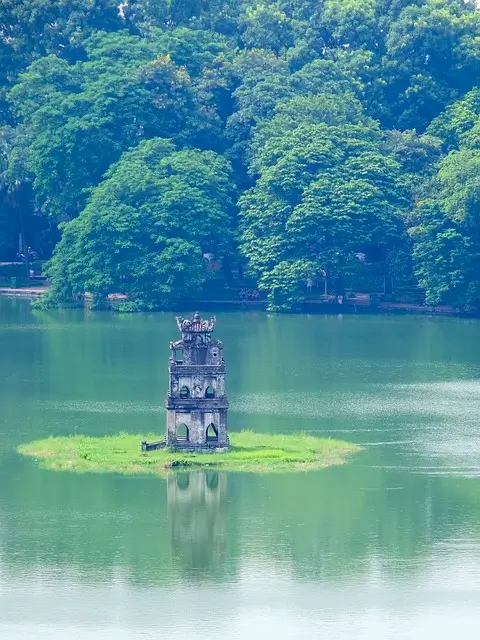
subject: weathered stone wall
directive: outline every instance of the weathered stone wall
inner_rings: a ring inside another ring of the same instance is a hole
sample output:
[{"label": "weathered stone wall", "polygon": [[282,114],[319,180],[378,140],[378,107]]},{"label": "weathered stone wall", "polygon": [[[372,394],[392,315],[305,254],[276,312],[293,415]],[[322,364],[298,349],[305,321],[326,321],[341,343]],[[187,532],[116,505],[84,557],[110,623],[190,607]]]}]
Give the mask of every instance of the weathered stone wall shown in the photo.
[{"label": "weathered stone wall", "polygon": [[225,374],[212,375],[207,372],[206,374],[198,373],[192,375],[176,374],[171,375],[170,393],[172,397],[180,397],[180,391],[184,386],[188,391],[188,397],[193,398],[205,398],[208,387],[214,388],[214,397],[222,398],[225,394]]},{"label": "weathered stone wall", "polygon": [[[203,321],[197,313],[192,320],[177,319],[177,323],[182,332],[182,340],[171,343],[171,355],[169,369],[169,389],[167,397],[167,444],[194,447],[198,448],[215,445],[221,448],[228,447],[227,418],[228,403],[225,392],[225,366],[223,358],[223,345],[221,341],[210,339],[215,320]],[[177,438],[179,425],[186,425],[188,432],[188,440]],[[207,429],[212,423],[216,431],[211,430],[210,435],[219,437],[207,440]]]},{"label": "weathered stone wall", "polygon": [[177,440],[177,430],[181,425],[185,425],[188,430],[188,440],[191,445],[203,445],[207,444],[207,430],[209,425],[213,424],[217,430],[218,434],[218,446],[223,447],[228,446],[227,427],[227,409],[209,410],[194,410],[176,409],[167,411],[167,444],[172,445],[176,444]]}]

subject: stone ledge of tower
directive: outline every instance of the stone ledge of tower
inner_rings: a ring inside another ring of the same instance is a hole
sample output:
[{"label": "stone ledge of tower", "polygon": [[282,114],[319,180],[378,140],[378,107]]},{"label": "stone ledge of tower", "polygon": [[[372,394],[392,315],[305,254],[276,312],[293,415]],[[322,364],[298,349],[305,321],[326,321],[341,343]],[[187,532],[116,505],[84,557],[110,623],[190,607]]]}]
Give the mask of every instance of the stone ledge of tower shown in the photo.
[{"label": "stone ledge of tower", "polygon": [[166,401],[166,409],[183,409],[191,411],[194,410],[199,410],[204,412],[209,410],[224,409],[228,409],[229,404],[226,396],[214,399],[198,398],[190,398],[186,399],[180,398],[175,398],[171,396],[167,396]]},{"label": "stone ledge of tower", "polygon": [[186,375],[207,374],[213,375],[218,374],[222,374],[226,373],[226,369],[224,364],[214,365],[209,365],[205,364],[197,365],[190,364],[182,365],[171,363],[169,365],[169,372],[175,374],[175,373],[180,374]]}]

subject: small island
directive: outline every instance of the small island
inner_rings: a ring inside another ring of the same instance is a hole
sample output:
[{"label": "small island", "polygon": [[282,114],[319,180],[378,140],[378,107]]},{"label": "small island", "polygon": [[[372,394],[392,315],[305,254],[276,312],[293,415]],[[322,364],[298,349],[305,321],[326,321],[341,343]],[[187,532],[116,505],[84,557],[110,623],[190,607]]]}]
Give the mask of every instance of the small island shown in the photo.
[{"label": "small island", "polygon": [[[354,453],[361,449],[358,445],[328,438],[318,438],[307,434],[279,435],[242,431],[230,433],[230,449],[225,452],[198,453],[167,448],[146,452],[140,452],[138,435],[122,434],[113,436],[91,437],[80,435],[65,437],[51,437],[22,445],[17,449],[21,454],[35,458],[42,468],[60,471],[111,473],[127,475],[141,475],[150,474],[162,476],[176,470],[206,468],[217,470],[255,472],[312,470],[342,464]],[[150,434],[147,439],[154,440],[159,437]]]},{"label": "small island", "polygon": [[203,320],[197,311],[191,319],[176,317],[181,339],[170,343],[169,384],[166,401],[166,437],[149,434],[140,439],[138,435],[123,434],[99,437],[80,435],[65,437],[51,437],[20,446],[18,450],[21,454],[36,458],[42,468],[85,472],[164,475],[172,470],[190,468],[256,472],[318,469],[344,463],[349,455],[361,449],[358,445],[328,438],[320,438],[302,433],[292,434],[273,434],[244,431],[229,433],[227,426],[228,401],[225,389],[225,365],[222,341],[211,338],[216,319]]}]

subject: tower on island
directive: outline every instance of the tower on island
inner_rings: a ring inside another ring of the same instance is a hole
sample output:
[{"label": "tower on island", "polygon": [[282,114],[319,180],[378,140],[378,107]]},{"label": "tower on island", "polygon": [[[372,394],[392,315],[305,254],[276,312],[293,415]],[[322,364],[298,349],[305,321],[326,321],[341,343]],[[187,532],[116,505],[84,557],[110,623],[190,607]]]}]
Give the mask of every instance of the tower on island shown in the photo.
[{"label": "tower on island", "polygon": [[176,318],[178,327],[182,336],[180,340],[170,343],[171,354],[169,362],[169,387],[166,403],[167,415],[166,446],[189,450],[212,450],[227,449],[229,445],[227,426],[227,417],[228,403],[225,391],[225,363],[223,357],[223,343],[211,337],[217,319],[203,320],[197,311],[191,319]]}]

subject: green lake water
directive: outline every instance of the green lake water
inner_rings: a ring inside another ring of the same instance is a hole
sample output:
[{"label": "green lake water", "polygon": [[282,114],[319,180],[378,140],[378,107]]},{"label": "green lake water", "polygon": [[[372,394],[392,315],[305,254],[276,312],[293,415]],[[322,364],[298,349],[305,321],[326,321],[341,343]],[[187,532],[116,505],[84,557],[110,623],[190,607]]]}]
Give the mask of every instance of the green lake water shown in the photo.
[{"label": "green lake water", "polygon": [[173,314],[118,316],[80,311],[32,312],[26,300],[0,299],[0,638],[79,639],[93,638],[195,640],[264,639],[416,640],[477,639],[480,627],[480,321],[449,318],[362,316],[271,316],[261,313],[217,313],[217,337],[224,340],[231,430],[246,428],[271,432],[301,431],[347,439],[367,446],[348,465],[316,472],[266,475],[198,472],[163,479],[58,473],[38,469],[35,462],[15,453],[18,444],[50,435],[163,432],[169,341],[178,337]]}]

